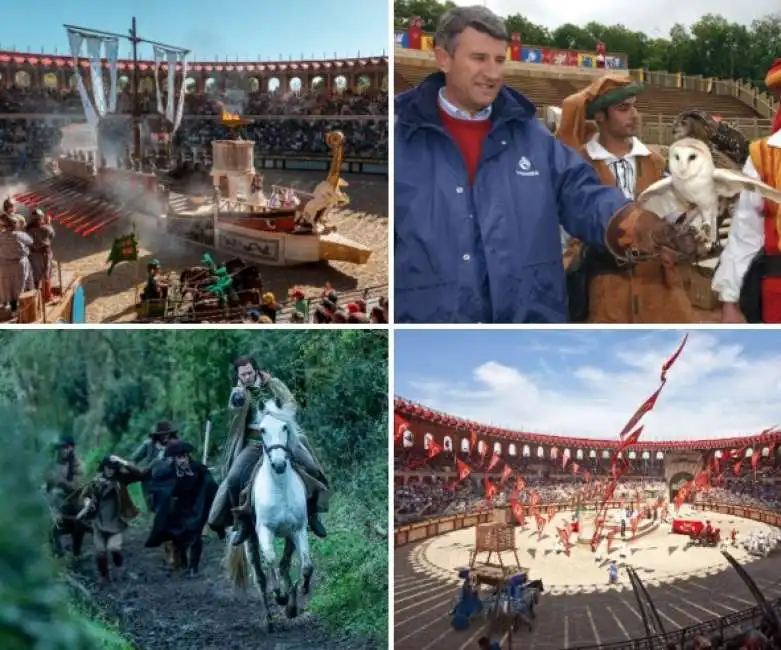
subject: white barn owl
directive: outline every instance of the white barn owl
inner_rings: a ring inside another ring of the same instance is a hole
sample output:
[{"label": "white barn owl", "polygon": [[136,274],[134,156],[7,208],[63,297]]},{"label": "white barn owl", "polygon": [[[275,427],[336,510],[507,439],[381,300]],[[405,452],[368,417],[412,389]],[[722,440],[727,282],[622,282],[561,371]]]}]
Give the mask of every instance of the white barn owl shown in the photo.
[{"label": "white barn owl", "polygon": [[691,138],[684,138],[672,144],[669,150],[669,169],[671,175],[649,186],[637,199],[639,205],[663,217],[675,213],[685,212],[683,226],[691,225],[697,230],[704,244],[711,250],[718,240],[717,218],[720,211],[720,198],[725,197],[734,197],[744,190],[756,192],[775,203],[781,203],[781,192],[756,179],[751,178],[736,170],[715,168],[709,147],[701,141]]}]

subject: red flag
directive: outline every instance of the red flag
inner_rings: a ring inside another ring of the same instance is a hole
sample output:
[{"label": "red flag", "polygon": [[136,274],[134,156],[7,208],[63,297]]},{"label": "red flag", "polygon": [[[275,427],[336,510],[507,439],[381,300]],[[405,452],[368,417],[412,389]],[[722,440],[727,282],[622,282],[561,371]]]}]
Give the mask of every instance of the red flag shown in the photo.
[{"label": "red flag", "polygon": [[572,472],[575,476],[580,468],[580,467],[577,463],[573,463],[572,468]]},{"label": "red flag", "polygon": [[644,428],[644,425],[642,425],[639,427],[622,441],[619,446],[618,451],[622,451],[631,446],[637,443]]},{"label": "red flag", "polygon": [[705,490],[709,487],[710,479],[710,474],[708,470],[703,470],[698,473],[695,479],[695,488],[699,490]]},{"label": "red flag", "polygon": [[493,467],[497,465],[501,460],[500,456],[494,451],[490,462],[488,467],[485,471],[490,472],[493,468]]},{"label": "red flag", "polygon": [[678,348],[674,354],[663,364],[660,378],[662,383],[666,382],[666,375],[669,370],[678,358],[682,351],[688,339],[688,332],[684,337]]},{"label": "red flag", "polygon": [[569,450],[565,450],[562,456],[562,468],[563,470],[566,466],[570,458],[570,455]]},{"label": "red flag", "polygon": [[761,455],[761,449],[757,449],[752,455],[751,459],[751,463],[752,469],[756,470],[756,469],[759,464],[760,459]]},{"label": "red flag", "polygon": [[649,412],[654,406],[664,385],[662,384],[638,409],[629,420],[620,434],[620,438],[623,439],[638,423],[645,413]]},{"label": "red flag", "polygon": [[472,453],[475,449],[475,447],[477,443],[477,435],[475,431],[471,429],[470,434],[470,453]]},{"label": "red flag", "polygon": [[405,418],[400,415],[396,413],[394,416],[394,428],[395,426],[394,443],[397,444],[402,442],[404,433],[409,429],[409,422]]},{"label": "red flag", "polygon": [[443,449],[435,440],[431,439],[429,442],[428,455],[428,459],[431,459],[443,451]]},{"label": "red flag", "polygon": [[733,473],[737,476],[741,475],[743,459],[734,464],[733,469]]},{"label": "red flag", "polygon": [[484,496],[485,500],[492,500],[496,495],[497,489],[486,476],[484,479],[484,484],[485,492]]},{"label": "red flag", "polygon": [[512,472],[511,468],[507,465],[505,465],[500,482],[500,484],[504,484],[509,477],[511,476]]},{"label": "red flag", "polygon": [[587,470],[586,470],[583,475],[584,481],[587,483],[589,483],[591,478],[591,475],[589,471]]},{"label": "red flag", "polygon": [[471,472],[471,468],[465,463],[457,459],[456,461],[458,476],[459,481],[463,481],[469,476]]},{"label": "red flag", "polygon": [[517,499],[511,499],[510,501],[511,507],[513,514],[517,521],[520,526],[525,526],[525,515],[524,508]]},{"label": "red flag", "polygon": [[483,443],[482,450],[480,451],[481,463],[482,464],[483,463],[488,450],[488,445],[485,443]]}]

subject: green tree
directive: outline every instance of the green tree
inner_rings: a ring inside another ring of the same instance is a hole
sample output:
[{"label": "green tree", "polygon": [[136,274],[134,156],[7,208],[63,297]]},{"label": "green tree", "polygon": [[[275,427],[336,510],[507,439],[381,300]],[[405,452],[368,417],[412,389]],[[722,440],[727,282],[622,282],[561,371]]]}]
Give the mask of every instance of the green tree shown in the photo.
[{"label": "green tree", "polygon": [[[147,435],[158,419],[171,419],[178,425],[182,436],[202,452],[205,422],[213,422],[209,459],[215,465],[228,436],[227,399],[236,379],[231,362],[241,355],[253,355],[262,367],[287,384],[301,403],[300,420],[330,478],[334,494],[331,511],[323,517],[330,537],[313,546],[314,561],[324,581],[314,593],[310,606],[335,628],[382,643],[387,639],[387,496],[388,474],[387,376],[388,332],[360,330],[176,330],[88,331],[0,332],[0,401],[26,421],[17,429],[6,426],[0,435],[3,446],[11,439],[25,439],[33,450],[42,450],[62,434],[73,435],[90,472],[106,452],[127,456]],[[31,520],[30,539],[45,540],[45,520],[25,510]],[[15,490],[2,492],[11,511],[15,506]],[[0,605],[4,580],[0,573]],[[42,581],[51,576],[46,569]]]}]

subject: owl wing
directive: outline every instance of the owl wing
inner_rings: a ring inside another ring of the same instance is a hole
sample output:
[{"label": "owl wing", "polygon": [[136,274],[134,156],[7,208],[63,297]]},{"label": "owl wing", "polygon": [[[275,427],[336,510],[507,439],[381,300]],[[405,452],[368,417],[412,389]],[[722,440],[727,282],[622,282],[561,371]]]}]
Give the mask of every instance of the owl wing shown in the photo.
[{"label": "owl wing", "polygon": [[733,197],[743,191],[747,191],[759,193],[765,198],[781,204],[781,191],[777,190],[757,179],[748,176],[739,171],[728,169],[715,169],[713,173],[714,183],[717,193],[721,196]]},{"label": "owl wing", "polygon": [[680,213],[686,211],[690,206],[684,201],[680,197],[673,187],[671,177],[665,177],[651,185],[638,196],[636,201],[639,206],[653,212],[663,218],[672,213]]}]

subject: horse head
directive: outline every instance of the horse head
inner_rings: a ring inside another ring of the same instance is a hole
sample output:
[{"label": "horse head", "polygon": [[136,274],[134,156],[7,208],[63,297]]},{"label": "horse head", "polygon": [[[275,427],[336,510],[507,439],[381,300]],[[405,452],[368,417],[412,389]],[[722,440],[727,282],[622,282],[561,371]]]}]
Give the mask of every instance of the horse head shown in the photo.
[{"label": "horse head", "polygon": [[295,417],[295,409],[288,406],[280,406],[275,400],[269,400],[265,405],[261,416],[260,429],[263,451],[273,472],[278,475],[284,474],[289,467],[292,451],[298,443],[300,434]]}]

